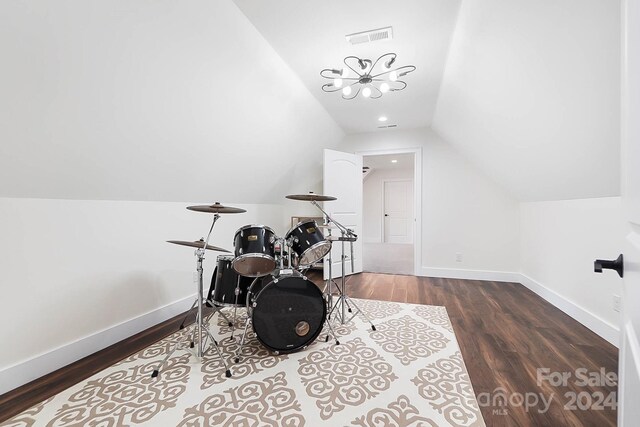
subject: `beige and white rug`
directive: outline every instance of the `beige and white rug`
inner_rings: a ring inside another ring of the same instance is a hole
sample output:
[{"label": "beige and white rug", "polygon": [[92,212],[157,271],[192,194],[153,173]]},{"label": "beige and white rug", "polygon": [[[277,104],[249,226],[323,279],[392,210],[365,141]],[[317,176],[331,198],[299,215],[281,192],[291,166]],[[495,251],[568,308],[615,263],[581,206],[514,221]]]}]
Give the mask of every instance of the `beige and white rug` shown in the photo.
[{"label": "beige and white rug", "polygon": [[[220,361],[214,356],[207,356],[201,364],[189,350],[175,352],[158,379],[149,377],[158,362],[175,341],[184,339],[190,328],[180,331],[28,410],[1,425],[10,426],[311,426],[485,426],[445,307],[405,304],[368,300],[354,300],[374,321],[378,331],[373,331],[360,315],[350,323],[336,328],[341,345],[319,339],[302,352],[276,356],[266,350],[253,338],[244,349],[241,363],[232,365],[233,378],[226,378]],[[229,327],[216,319],[211,331],[222,337],[229,336]],[[221,341],[222,350],[230,359],[238,347],[229,339]]]}]

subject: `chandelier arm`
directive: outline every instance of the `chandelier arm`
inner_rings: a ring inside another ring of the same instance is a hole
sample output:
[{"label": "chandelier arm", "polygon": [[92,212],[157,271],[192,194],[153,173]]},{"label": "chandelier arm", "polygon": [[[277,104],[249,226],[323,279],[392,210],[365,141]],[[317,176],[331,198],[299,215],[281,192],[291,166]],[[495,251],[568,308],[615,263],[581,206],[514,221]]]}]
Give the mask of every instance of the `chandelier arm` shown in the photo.
[{"label": "chandelier arm", "polygon": [[353,56],[346,56],[343,61],[346,66],[350,69],[357,75],[361,78],[364,74],[365,73],[361,74],[361,73],[357,71],[347,63],[347,59],[354,59],[358,61],[362,60],[361,59],[357,57]]},{"label": "chandelier arm", "polygon": [[353,98],[357,97],[360,92],[360,87],[358,87],[354,94],[352,91],[353,95],[354,96],[349,97],[345,97],[344,93],[343,92],[342,98],[348,100],[355,99]]},{"label": "chandelier arm", "polygon": [[403,90],[407,87],[407,83],[403,81],[398,80],[393,83],[401,83],[403,86],[400,88],[390,88],[390,91],[399,91]]},{"label": "chandelier arm", "polygon": [[[407,65],[405,66],[399,67],[395,69],[391,69],[375,75],[371,76],[372,79],[392,72],[395,71],[397,72],[401,70],[407,74],[416,70],[416,67],[412,65]],[[403,70],[408,69],[410,68],[410,70],[406,71]]]},{"label": "chandelier arm", "polygon": [[[337,88],[331,83],[327,83],[322,86],[322,90],[328,93],[331,93],[336,92],[341,90],[341,88]],[[334,88],[335,89],[330,89],[330,88]]]},{"label": "chandelier arm", "polygon": [[[359,78],[349,77],[343,77],[342,78],[340,74],[335,74],[332,69],[325,69],[320,72],[321,77],[332,80],[338,78],[344,80],[354,80],[358,82]],[[329,72],[330,74],[329,76],[322,74],[325,72]]]},{"label": "chandelier arm", "polygon": [[383,94],[381,90],[374,85],[370,85],[376,92],[377,90],[377,96],[374,96],[372,92],[372,95],[369,97],[372,99],[377,99],[381,97],[382,97]]},{"label": "chandelier arm", "polygon": [[383,58],[387,56],[392,55],[394,56],[394,58],[398,56],[394,53],[389,52],[382,55],[376,59],[376,60],[373,64],[371,68],[371,70],[373,70],[379,61]]}]

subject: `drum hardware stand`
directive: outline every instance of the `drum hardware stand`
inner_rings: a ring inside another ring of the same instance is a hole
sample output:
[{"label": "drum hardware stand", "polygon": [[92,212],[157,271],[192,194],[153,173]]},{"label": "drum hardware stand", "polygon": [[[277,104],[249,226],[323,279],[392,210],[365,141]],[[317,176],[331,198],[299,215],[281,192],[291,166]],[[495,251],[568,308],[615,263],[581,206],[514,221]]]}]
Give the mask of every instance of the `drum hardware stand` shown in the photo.
[{"label": "drum hardware stand", "polygon": [[[222,307],[218,306],[211,300],[206,300],[205,303],[206,306],[213,309],[215,312],[210,314],[209,317],[216,312],[220,314],[228,323],[228,326],[232,327],[232,323],[224,312],[222,312]],[[192,310],[196,307],[197,303],[197,299],[196,299],[189,310],[187,311],[179,328],[180,330],[184,329],[186,321]]]},{"label": "drum hardware stand", "polygon": [[[338,240],[341,240],[341,286],[338,286],[332,278],[331,263],[331,251],[329,252],[330,256],[329,266],[330,265],[328,281],[329,289],[331,292],[331,282],[333,282],[338,290],[339,296],[335,304],[331,308],[327,317],[330,318],[332,314],[339,305],[341,306],[340,315],[340,320],[342,324],[349,322],[360,312],[371,326],[373,332],[377,329],[371,320],[346,293],[345,264],[346,257],[345,254],[345,242],[349,240],[351,256],[350,259],[352,273],[354,269],[354,257],[353,242],[357,240],[358,236],[350,229],[341,224],[335,220],[325,211],[320,206],[317,201],[312,200],[311,204],[317,207],[325,216],[325,223],[328,225],[332,223],[339,229],[341,236]],[[355,311],[349,320],[345,320],[347,307],[349,308],[349,312],[352,312],[350,304],[354,306]]]},{"label": "drum hardware stand", "polygon": [[[204,300],[203,293],[203,263],[205,252],[213,229],[220,215],[216,212],[212,224],[206,239],[202,247],[195,250],[194,254],[197,258],[196,263],[196,268],[198,276],[197,285],[197,301],[193,304],[197,305],[197,313],[194,331],[197,335],[197,345],[196,356],[200,359],[203,355],[203,332],[206,332],[207,336],[211,339],[211,345],[216,349],[218,356],[223,363],[226,377],[231,377],[231,373],[224,358],[221,353],[217,342],[209,330],[208,327],[204,326],[202,315],[202,308]],[[169,352],[155,370],[152,372],[151,377],[154,378],[158,376],[160,371],[170,357],[178,348],[180,344],[179,342],[174,345],[173,349]],[[194,341],[192,340],[189,347],[193,348]]]},{"label": "drum hardware stand", "polygon": [[249,287],[247,292],[246,311],[246,318],[243,332],[240,343],[235,355],[234,360],[235,364],[240,362],[240,353],[244,346],[247,332],[249,324],[251,320],[249,313],[250,297],[252,293],[251,291],[254,285],[261,277],[256,277],[253,281]]}]

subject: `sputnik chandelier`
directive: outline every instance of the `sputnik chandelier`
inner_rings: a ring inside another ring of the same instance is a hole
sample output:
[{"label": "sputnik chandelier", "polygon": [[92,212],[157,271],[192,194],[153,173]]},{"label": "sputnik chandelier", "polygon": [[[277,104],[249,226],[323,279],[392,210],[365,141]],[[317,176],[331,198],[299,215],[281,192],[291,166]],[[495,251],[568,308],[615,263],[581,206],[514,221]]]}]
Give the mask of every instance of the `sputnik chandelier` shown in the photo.
[{"label": "sputnik chandelier", "polygon": [[362,59],[355,56],[347,56],[344,60],[345,68],[339,69],[325,69],[320,72],[321,76],[332,81],[321,86],[324,92],[335,92],[342,91],[342,99],[354,99],[361,93],[364,98],[380,98],[384,93],[403,90],[408,85],[401,78],[416,70],[416,66],[410,65],[393,68],[396,58],[396,53],[386,53],[373,62],[369,59]]}]

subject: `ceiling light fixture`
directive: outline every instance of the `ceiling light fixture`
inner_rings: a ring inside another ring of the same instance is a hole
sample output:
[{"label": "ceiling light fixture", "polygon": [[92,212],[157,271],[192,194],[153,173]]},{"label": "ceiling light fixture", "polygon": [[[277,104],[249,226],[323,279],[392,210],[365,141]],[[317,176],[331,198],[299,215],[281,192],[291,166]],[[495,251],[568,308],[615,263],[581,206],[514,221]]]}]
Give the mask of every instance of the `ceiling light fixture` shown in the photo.
[{"label": "ceiling light fixture", "polygon": [[[363,97],[376,99],[381,97],[384,93],[404,90],[408,84],[399,79],[416,70],[415,66],[409,65],[393,68],[397,55],[393,53],[386,53],[378,58],[375,62],[354,56],[347,56],[343,61],[346,67],[342,69],[325,69],[320,72],[321,76],[332,81],[321,86],[324,92],[336,92],[341,90],[343,99],[354,99],[361,93]],[[347,77],[352,75],[352,71],[356,77]]]},{"label": "ceiling light fixture", "polygon": [[388,118],[385,116],[380,116],[378,119],[378,121],[382,122],[386,122]]},{"label": "ceiling light fixture", "polygon": [[392,162],[390,163],[396,163],[399,161],[395,159],[394,159],[390,161]]}]

